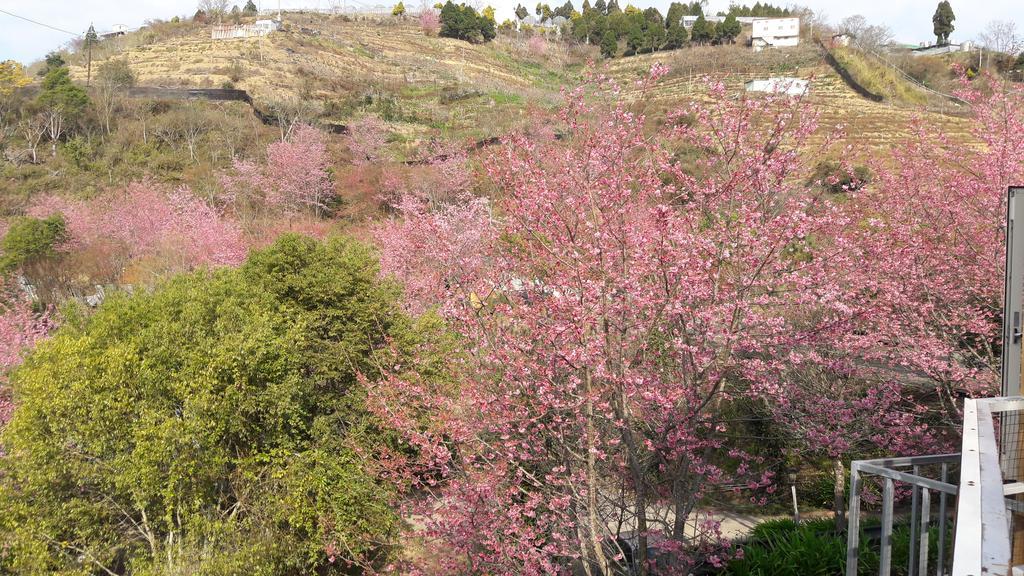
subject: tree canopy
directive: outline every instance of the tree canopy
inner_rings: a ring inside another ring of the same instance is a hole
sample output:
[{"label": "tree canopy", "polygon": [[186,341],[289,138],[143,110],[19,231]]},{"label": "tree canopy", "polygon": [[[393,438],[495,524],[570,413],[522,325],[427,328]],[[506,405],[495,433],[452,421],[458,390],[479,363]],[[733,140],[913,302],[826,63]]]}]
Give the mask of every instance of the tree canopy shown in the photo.
[{"label": "tree canopy", "polygon": [[945,45],[949,43],[949,36],[954,31],[955,27],[953,23],[956,18],[948,0],[942,0],[938,4],[935,12],[932,17],[933,27],[933,32],[936,37],[937,44],[941,45]]},{"label": "tree canopy", "polygon": [[440,14],[441,27],[440,36],[464,40],[472,42],[485,42],[493,39],[496,34],[494,21],[479,14],[474,8],[463,3],[457,5],[448,0],[441,9]]},{"label": "tree canopy", "polygon": [[[385,452],[395,457],[408,450],[364,409],[363,381],[381,378],[380,366],[413,365],[426,357],[407,358],[405,353],[438,325],[407,317],[397,309],[398,288],[378,279],[377,263],[367,247],[345,239],[323,243],[292,235],[251,256],[241,268],[182,275],[151,291],[111,296],[91,318],[72,313],[54,337],[36,349],[11,378],[17,409],[0,437],[6,455],[0,465],[0,573],[184,573],[223,574],[344,573],[349,562],[373,567],[387,560],[398,520],[391,506],[396,486],[383,481],[371,455]],[[422,374],[441,374],[438,363]]]}]

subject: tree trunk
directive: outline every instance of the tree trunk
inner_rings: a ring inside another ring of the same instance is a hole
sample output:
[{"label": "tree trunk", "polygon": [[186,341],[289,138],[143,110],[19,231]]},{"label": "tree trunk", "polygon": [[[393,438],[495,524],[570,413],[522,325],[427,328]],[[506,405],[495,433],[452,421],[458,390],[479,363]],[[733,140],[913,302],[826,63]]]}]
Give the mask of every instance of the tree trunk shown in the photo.
[{"label": "tree trunk", "polygon": [[600,526],[600,520],[598,514],[598,489],[596,466],[596,428],[594,423],[595,417],[592,393],[593,389],[592,376],[588,368],[584,376],[587,396],[586,405],[587,479],[587,509],[590,538],[596,563],[601,575],[610,576],[608,565],[601,543],[601,535],[603,531]]},{"label": "tree trunk", "polygon": [[834,498],[835,528],[837,532],[843,530],[845,523],[845,505],[846,501],[845,494],[845,468],[841,457],[834,460],[833,474],[834,472]]}]

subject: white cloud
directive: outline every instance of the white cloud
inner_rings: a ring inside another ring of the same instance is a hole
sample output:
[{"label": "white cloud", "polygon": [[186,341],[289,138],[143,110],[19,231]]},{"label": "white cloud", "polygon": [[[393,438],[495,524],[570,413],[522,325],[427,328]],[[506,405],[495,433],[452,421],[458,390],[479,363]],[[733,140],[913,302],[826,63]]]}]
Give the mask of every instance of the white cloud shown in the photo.
[{"label": "white cloud", "polygon": [[[66,30],[83,33],[92,22],[99,31],[120,24],[136,27],[148,19],[190,14],[196,10],[196,0],[38,0],[31,2],[23,0],[0,0],[0,9],[19,14]],[[891,27],[900,41],[915,42],[932,40],[931,19],[937,0],[801,0],[800,4],[824,13],[833,21],[855,14],[862,14],[872,23],[883,23]],[[47,52],[67,42],[72,37],[0,13],[0,60],[11,58],[26,62],[40,58]],[[1020,0],[988,0],[970,3],[963,0],[951,0],[957,17],[953,40],[974,39],[989,20],[1014,20],[1020,13]],[[326,8],[346,2],[350,5],[372,5],[391,2],[391,0],[280,0],[284,8]],[[493,4],[498,10],[499,20],[510,16],[518,0],[470,0],[472,4]],[[639,6],[655,5],[664,12],[671,0],[632,0]],[[712,13],[727,8],[729,0],[711,0],[708,11]],[[266,8],[277,7],[276,0],[262,0],[259,4]],[[521,1],[532,11],[537,0]],[[562,4],[557,0],[547,0],[551,5]],[[572,0],[577,9],[583,0]],[[410,8],[420,3],[412,0]],[[776,4],[789,4],[781,0]]]}]

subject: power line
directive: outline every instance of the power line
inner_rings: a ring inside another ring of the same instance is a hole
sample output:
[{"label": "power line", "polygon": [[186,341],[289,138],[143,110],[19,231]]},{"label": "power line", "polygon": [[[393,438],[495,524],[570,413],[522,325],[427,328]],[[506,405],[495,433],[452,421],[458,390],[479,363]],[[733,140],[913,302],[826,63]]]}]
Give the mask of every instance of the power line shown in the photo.
[{"label": "power line", "polygon": [[0,8],[0,13],[8,15],[49,29],[67,34],[76,37],[81,37],[82,35],[78,33],[72,32],[53,26],[16,14]]}]

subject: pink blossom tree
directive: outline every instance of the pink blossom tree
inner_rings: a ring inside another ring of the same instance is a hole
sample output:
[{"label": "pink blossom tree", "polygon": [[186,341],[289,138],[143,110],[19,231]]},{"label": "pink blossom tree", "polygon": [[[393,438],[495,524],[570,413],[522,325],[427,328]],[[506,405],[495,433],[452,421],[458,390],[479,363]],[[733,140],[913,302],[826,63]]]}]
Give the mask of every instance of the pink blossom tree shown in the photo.
[{"label": "pink blossom tree", "polygon": [[963,395],[989,395],[997,390],[1000,367],[1000,330],[1004,268],[1006,187],[1024,182],[1024,89],[988,78],[965,84],[959,96],[971,103],[973,115],[971,135],[982,146],[967,146],[951,140],[940,127],[919,121],[910,137],[895,149],[889,164],[875,163],[876,183],[855,195],[850,207],[864,224],[859,243],[865,247],[864,274],[874,279],[875,304],[881,311],[871,328],[886,345],[878,348],[879,358],[932,381],[944,405],[948,423],[955,425],[960,421],[958,398]]},{"label": "pink blossom tree", "polygon": [[440,28],[440,20],[439,16],[435,10],[425,6],[419,13],[419,24],[423,32],[429,36],[436,36]]},{"label": "pink blossom tree", "polygon": [[28,210],[31,215],[43,217],[56,213],[63,213],[67,226],[68,239],[65,251],[79,251],[103,243],[113,243],[120,247],[117,268],[123,271],[132,264],[146,259],[159,259],[163,271],[180,271],[202,266],[235,266],[244,259],[248,245],[238,225],[184,187],[170,192],[151,182],[139,182],[128,185],[124,190],[87,201],[80,201],[51,196],[40,199]]},{"label": "pink blossom tree", "polygon": [[[862,224],[817,188],[807,187],[805,159],[817,157],[807,140],[816,127],[816,111],[804,100],[774,96],[736,100],[726,97],[722,85],[712,85],[710,102],[682,110],[653,134],[645,132],[645,118],[620,100],[608,108],[587,106],[583,89],[572,92],[561,119],[567,137],[561,142],[513,136],[487,167],[502,194],[496,203],[493,231],[478,233],[484,258],[459,261],[464,244],[430,239],[436,213],[407,210],[381,244],[385,270],[415,286],[414,293],[450,299],[441,310],[472,344],[460,393],[458,462],[440,490],[444,515],[428,515],[429,533],[445,542],[466,564],[446,568],[471,572],[538,574],[564,571],[574,557],[588,574],[606,573],[620,555],[608,545],[625,532],[633,537],[640,573],[650,570],[649,548],[669,556],[684,574],[698,557],[723,562],[718,527],[697,508],[701,499],[723,484],[740,482],[757,491],[771,484],[758,459],[729,444],[725,407],[742,397],[777,403],[792,391],[791,371],[812,371],[827,354],[854,358],[876,349],[880,342],[858,334],[859,319],[878,312],[860,266],[866,251],[854,243]],[[839,399],[852,408],[879,408],[878,422],[899,421],[891,410],[904,410],[899,399],[852,383]],[[384,414],[425,395],[412,383],[374,392]],[[431,275],[437,261],[455,263],[462,270]],[[461,290],[449,290],[451,276],[460,277]],[[650,82],[665,72],[655,67]]]},{"label": "pink blossom tree", "polygon": [[259,214],[264,207],[291,216],[304,211],[318,217],[328,213],[336,193],[331,176],[330,161],[323,132],[304,123],[294,129],[288,139],[267,145],[267,161],[265,167],[248,160],[235,160],[232,171],[222,176],[221,181],[225,193],[219,198],[238,214]]},{"label": "pink blossom tree", "polygon": [[352,156],[352,163],[359,166],[380,162],[384,157],[384,150],[387,143],[387,134],[386,125],[378,118],[374,116],[365,116],[353,122],[348,127],[348,143]]}]

